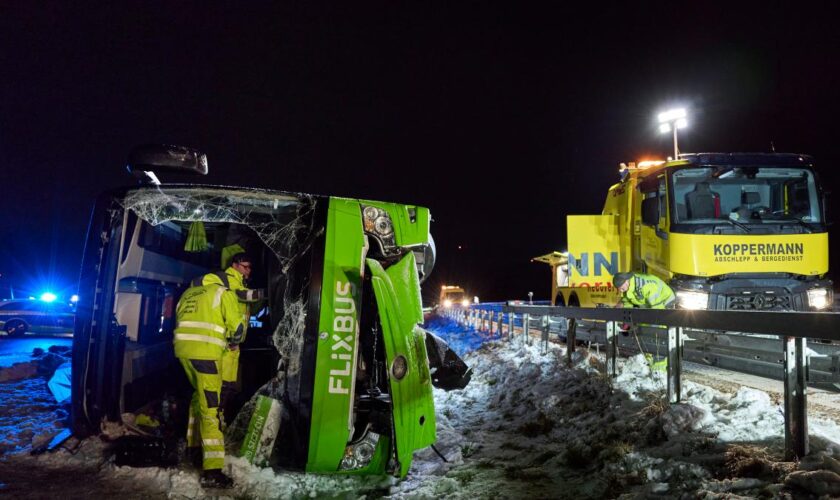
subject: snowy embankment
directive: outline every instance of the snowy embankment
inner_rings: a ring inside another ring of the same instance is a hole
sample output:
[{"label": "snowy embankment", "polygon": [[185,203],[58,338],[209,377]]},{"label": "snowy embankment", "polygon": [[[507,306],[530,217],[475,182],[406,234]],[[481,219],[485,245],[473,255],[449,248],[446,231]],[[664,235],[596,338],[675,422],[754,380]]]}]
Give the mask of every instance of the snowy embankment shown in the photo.
[{"label": "snowy embankment", "polygon": [[[448,392],[435,390],[438,424],[438,448],[445,462],[431,448],[418,453],[407,479],[321,476],[262,469],[228,456],[228,468],[238,483],[229,496],[255,498],[390,496],[397,498],[575,498],[640,497],[735,498],[739,496],[823,495],[840,496],[840,427],[834,422],[809,419],[812,455],[797,463],[782,461],[783,421],[780,405],[765,393],[744,387],[731,395],[686,381],[684,403],[670,406],[664,402],[665,381],[661,373],[651,373],[642,355],[619,361],[619,377],[614,380],[602,375],[602,358],[582,349],[576,353],[572,366],[567,366],[564,349],[554,344],[543,354],[537,342],[530,346],[518,340],[489,342],[464,357],[474,372],[470,385],[463,390]],[[83,441],[74,456],[63,450],[35,459],[16,455],[11,461],[22,471],[35,465],[41,470],[83,470],[97,480],[78,485],[78,480],[56,480],[68,490],[83,493],[166,495],[176,498],[199,498],[207,494],[198,485],[196,470],[188,468],[173,469],[116,467],[102,452],[105,447],[96,439]],[[436,332],[448,336],[454,332],[441,322]]]},{"label": "snowy embankment", "polygon": [[69,361],[69,346],[52,346],[47,350],[37,349],[32,354],[29,361],[15,363],[9,366],[0,367],[0,457],[7,453],[24,452],[44,445],[56,434],[66,427],[69,410],[67,405],[58,404],[47,386],[47,382],[59,365]]}]

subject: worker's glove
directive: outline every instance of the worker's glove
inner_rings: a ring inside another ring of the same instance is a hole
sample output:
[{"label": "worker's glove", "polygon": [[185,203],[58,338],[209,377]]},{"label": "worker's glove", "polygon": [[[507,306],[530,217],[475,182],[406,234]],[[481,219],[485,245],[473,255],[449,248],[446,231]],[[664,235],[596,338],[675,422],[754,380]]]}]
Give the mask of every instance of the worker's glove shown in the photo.
[{"label": "worker's glove", "polygon": [[232,334],[228,340],[230,345],[236,345],[240,344],[243,340],[245,332],[244,326],[240,324],[237,328],[233,335]]},{"label": "worker's glove", "polygon": [[622,323],[619,327],[619,332],[622,336],[627,337],[629,336],[629,331],[631,330],[632,326],[631,324],[627,323]]},{"label": "worker's glove", "polygon": [[264,289],[246,289],[244,290],[238,290],[235,292],[239,301],[249,303],[257,302],[263,299],[266,294]]}]

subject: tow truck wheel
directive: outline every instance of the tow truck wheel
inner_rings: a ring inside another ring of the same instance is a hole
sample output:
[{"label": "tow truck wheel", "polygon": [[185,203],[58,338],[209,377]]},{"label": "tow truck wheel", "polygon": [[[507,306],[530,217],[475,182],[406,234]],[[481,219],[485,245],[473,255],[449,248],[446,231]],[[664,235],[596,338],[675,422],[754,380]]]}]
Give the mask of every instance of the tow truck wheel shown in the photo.
[{"label": "tow truck wheel", "polygon": [[27,329],[27,325],[21,320],[12,320],[5,323],[4,329],[8,336],[13,337],[20,336],[24,335]]}]

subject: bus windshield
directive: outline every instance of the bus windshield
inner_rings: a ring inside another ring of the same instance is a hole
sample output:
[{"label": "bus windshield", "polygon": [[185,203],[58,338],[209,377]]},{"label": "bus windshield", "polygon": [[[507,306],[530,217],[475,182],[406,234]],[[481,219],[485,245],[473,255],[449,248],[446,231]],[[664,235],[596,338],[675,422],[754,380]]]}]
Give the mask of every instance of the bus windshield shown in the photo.
[{"label": "bus windshield", "polygon": [[715,222],[723,218],[748,224],[777,223],[788,221],[807,224],[822,222],[819,198],[813,173],[809,169],[799,168],[750,166],[742,167],[721,166],[717,167],[680,169],[673,172],[673,209],[672,220],[677,223],[699,224]]}]

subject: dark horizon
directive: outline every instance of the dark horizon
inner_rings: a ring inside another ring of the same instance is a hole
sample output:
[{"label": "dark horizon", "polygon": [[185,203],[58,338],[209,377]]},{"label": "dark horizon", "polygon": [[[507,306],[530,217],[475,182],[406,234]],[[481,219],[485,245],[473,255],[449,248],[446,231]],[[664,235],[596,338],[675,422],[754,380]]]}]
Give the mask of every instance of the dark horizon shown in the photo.
[{"label": "dark horizon", "polygon": [[[840,154],[833,145],[839,109],[840,40],[829,12],[789,8],[781,4],[751,8],[705,4],[679,9],[673,4],[645,9],[624,6],[575,11],[565,6],[527,7],[473,3],[430,5],[374,3],[321,6],[261,3],[244,5],[151,2],[86,7],[58,3],[9,5],[0,19],[0,65],[5,71],[0,83],[0,169],[4,199],[0,220],[0,273],[20,288],[74,289],[90,210],[98,192],[135,182],[123,169],[129,149],[141,143],[183,144],[208,154],[210,173],[201,183],[247,186],[420,204],[431,209],[439,263],[423,290],[429,299],[441,284],[459,284],[484,300],[548,298],[550,282],[548,266],[529,262],[532,257],[565,248],[565,215],[600,213],[609,186],[618,181],[618,163],[668,156],[672,142],[656,130],[656,112],[675,104],[688,107],[690,126],[680,136],[681,151],[775,151],[812,154],[825,189],[837,193]],[[830,267],[840,261],[837,231],[830,230]]]}]

